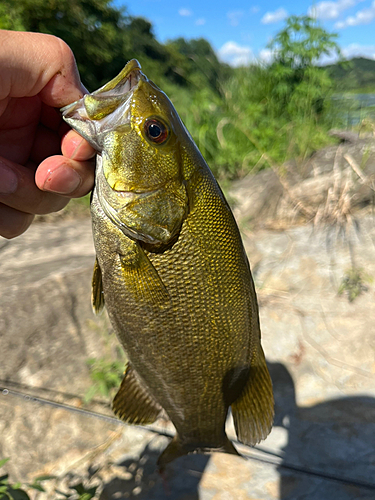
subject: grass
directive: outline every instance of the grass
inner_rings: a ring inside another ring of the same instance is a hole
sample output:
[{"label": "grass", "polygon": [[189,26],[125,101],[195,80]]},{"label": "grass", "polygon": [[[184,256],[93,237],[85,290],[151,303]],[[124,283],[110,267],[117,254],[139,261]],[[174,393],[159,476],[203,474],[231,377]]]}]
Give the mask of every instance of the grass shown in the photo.
[{"label": "grass", "polygon": [[346,295],[350,303],[351,303],[358,297],[363,293],[368,291],[368,287],[365,283],[370,281],[370,277],[364,273],[363,269],[359,268],[350,268],[347,272],[343,278],[338,291],[338,295]]}]

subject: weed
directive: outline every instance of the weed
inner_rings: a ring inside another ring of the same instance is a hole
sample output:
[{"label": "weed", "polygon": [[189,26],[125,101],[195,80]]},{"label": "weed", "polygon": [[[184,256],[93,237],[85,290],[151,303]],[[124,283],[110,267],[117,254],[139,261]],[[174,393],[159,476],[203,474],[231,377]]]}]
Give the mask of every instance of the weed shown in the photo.
[{"label": "weed", "polygon": [[[9,474],[0,476],[0,500],[30,500],[30,497],[24,488],[37,491],[45,494],[46,490],[42,484],[47,481],[54,481],[58,479],[56,476],[48,475],[36,477],[32,483],[26,483],[22,486],[21,483],[11,483],[9,479]],[[57,496],[53,500],[60,500],[64,499],[69,500],[90,500],[94,498],[97,490],[97,486],[87,487],[82,483],[67,487],[71,491],[63,492],[57,489],[53,490]],[[0,460],[0,468],[4,466],[9,460],[9,458]]]},{"label": "weed", "polygon": [[120,385],[123,377],[124,369],[126,362],[125,356],[119,347],[117,350],[117,359],[108,359],[108,357],[98,358],[90,358],[87,362],[90,372],[90,376],[93,382],[93,384],[87,391],[84,398],[84,403],[89,403],[96,395],[100,395],[106,398],[112,398]]},{"label": "weed", "polygon": [[358,268],[351,268],[344,276],[341,283],[339,287],[338,294],[341,295],[346,294],[349,302],[353,302],[357,297],[363,293],[368,291],[368,286],[364,283],[370,281],[370,277],[364,273],[362,269]]}]

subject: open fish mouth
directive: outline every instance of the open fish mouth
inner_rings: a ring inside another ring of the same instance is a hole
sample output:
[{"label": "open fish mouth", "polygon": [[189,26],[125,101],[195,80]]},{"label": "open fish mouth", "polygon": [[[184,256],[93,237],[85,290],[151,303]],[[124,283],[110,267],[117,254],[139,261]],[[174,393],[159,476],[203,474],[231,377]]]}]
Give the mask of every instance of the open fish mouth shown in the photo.
[{"label": "open fish mouth", "polygon": [[65,120],[66,119],[72,118],[76,111],[82,118],[91,119],[96,119],[91,115],[96,113],[90,113],[90,105],[81,109],[83,104],[87,104],[85,101],[92,99],[96,101],[102,101],[109,100],[106,104],[110,106],[111,98],[116,100],[132,91],[139,81],[142,75],[144,79],[148,78],[142,73],[140,63],[135,59],[131,59],[126,65],[119,75],[118,75],[112,80],[97,90],[84,96],[79,100],[64,107],[60,110]]},{"label": "open fish mouth", "polygon": [[132,60],[128,62],[122,71],[112,80],[96,91],[91,94],[94,95],[101,94],[105,94],[108,96],[113,95],[117,95],[129,92],[136,86],[139,80],[141,75],[146,78],[141,72],[141,65],[136,59],[132,59]]},{"label": "open fish mouth", "polygon": [[[147,77],[141,72],[141,67],[138,61],[134,59],[129,61],[123,70],[112,80],[94,92],[87,94],[79,100],[62,108],[60,110],[65,121],[73,127],[97,150],[101,151],[101,138],[108,130],[115,129],[122,126],[130,125],[130,103],[133,92],[140,80],[148,81]],[[76,122],[80,122],[79,126]]]}]

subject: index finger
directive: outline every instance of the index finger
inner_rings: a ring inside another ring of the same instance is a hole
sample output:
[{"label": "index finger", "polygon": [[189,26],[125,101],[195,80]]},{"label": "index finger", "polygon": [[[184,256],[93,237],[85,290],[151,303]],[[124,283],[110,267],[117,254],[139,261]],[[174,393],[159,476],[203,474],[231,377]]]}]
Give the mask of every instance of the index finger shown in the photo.
[{"label": "index finger", "polygon": [[68,45],[62,40],[54,36],[38,33],[17,32],[1,30],[0,35],[0,69],[7,69],[2,72],[0,82],[0,100],[12,97],[30,97],[38,94],[43,102],[50,106],[60,108],[81,98],[86,92],[80,80],[74,56]]}]

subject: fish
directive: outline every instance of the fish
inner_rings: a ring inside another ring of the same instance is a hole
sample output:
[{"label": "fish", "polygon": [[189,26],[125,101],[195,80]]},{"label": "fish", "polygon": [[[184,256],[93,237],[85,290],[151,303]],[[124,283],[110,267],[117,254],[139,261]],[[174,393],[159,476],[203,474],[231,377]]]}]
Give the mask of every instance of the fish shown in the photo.
[{"label": "fish", "polygon": [[238,441],[253,446],[268,435],[272,426],[274,411],[272,385],[262,348],[257,297],[248,260],[234,216],[218,184],[170,100],[142,71],[139,62],[134,59],[128,62],[120,74],[99,89],[62,109],[63,119],[97,150],[95,182],[91,200],[91,214],[96,255],[92,283],[93,310],[98,313],[106,306],[110,321],[128,359],[123,380],[112,404],[113,411],[122,420],[131,424],[151,424],[165,413],[176,428],[175,435],[157,460],[160,470],[175,459],[186,454],[217,451],[239,454],[224,430],[230,410]]}]

